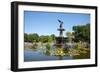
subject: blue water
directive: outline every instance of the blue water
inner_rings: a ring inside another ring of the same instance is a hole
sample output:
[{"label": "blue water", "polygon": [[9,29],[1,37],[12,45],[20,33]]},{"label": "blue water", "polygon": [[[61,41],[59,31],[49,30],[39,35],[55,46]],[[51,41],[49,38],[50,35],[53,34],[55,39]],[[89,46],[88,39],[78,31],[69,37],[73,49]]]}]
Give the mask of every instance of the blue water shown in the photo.
[{"label": "blue water", "polygon": [[[39,49],[33,50],[29,48],[25,48],[24,53],[24,60],[25,62],[36,61],[42,61],[55,60],[69,60],[73,58],[70,56],[59,56],[51,55],[50,51],[45,52],[47,51],[44,49]],[[52,51],[53,51],[53,50],[52,49]]]}]

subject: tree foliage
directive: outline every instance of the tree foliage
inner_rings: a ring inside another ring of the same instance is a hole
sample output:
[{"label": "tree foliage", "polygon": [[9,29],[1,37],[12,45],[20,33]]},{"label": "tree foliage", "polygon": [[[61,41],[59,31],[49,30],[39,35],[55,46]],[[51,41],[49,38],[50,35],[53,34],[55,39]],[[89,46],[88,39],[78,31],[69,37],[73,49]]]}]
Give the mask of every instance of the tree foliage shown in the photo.
[{"label": "tree foliage", "polygon": [[76,43],[77,42],[81,41],[85,42],[83,41],[88,42],[90,42],[90,24],[85,24],[87,25],[83,25],[73,26],[74,35]]},{"label": "tree foliage", "polygon": [[50,36],[53,42],[55,40],[56,36],[54,34],[50,34],[52,35]]},{"label": "tree foliage", "polygon": [[73,32],[67,32],[66,34],[68,41],[68,42],[72,42],[72,40],[74,37]]},{"label": "tree foliage", "polygon": [[27,42],[38,42],[39,40],[39,35],[36,33],[30,34],[26,34],[25,32],[24,37],[24,41]]},{"label": "tree foliage", "polygon": [[40,42],[44,43],[49,42],[53,42],[55,39],[55,35],[53,34],[49,36],[50,35],[43,35],[39,36],[37,33],[29,34],[24,33],[24,41],[27,42]]},{"label": "tree foliage", "polygon": [[28,42],[28,34],[24,33],[24,41],[27,42]]}]

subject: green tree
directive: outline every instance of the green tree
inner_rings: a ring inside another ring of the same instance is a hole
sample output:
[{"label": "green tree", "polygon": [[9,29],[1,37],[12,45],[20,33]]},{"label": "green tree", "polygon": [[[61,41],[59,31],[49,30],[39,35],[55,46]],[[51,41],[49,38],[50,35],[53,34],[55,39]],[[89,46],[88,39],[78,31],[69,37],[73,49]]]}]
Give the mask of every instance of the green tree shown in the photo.
[{"label": "green tree", "polygon": [[46,35],[47,36],[42,35],[41,37],[40,35],[40,41],[43,43],[52,42],[52,38],[50,36]]},{"label": "green tree", "polygon": [[46,36],[42,35],[41,37],[40,35],[40,40],[43,44],[44,43],[48,42],[48,36]]},{"label": "green tree", "polygon": [[83,41],[87,42],[90,42],[90,24],[85,24],[87,25],[83,25],[73,26],[73,30],[75,34],[74,33],[75,39],[76,42],[82,41],[85,42]]},{"label": "green tree", "polygon": [[56,36],[54,34],[50,34],[52,35],[50,36],[53,42],[55,40]]},{"label": "green tree", "polygon": [[72,42],[72,40],[74,36],[73,37],[73,32],[67,32],[66,35],[68,39],[68,42]]},{"label": "green tree", "polygon": [[28,39],[28,34],[26,33],[24,33],[24,41],[26,42],[30,41]]},{"label": "green tree", "polygon": [[29,34],[28,38],[30,42],[38,42],[39,40],[39,35],[36,33],[32,33],[34,34]]}]

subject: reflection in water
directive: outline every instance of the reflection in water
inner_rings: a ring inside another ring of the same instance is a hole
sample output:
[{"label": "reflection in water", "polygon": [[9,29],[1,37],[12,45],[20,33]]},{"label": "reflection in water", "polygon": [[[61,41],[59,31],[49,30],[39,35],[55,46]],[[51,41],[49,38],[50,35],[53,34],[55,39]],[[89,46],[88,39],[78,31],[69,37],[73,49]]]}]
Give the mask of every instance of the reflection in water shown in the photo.
[{"label": "reflection in water", "polygon": [[79,59],[85,59],[90,58],[90,50],[86,49],[87,50],[77,49],[79,50],[73,49],[67,49],[62,47],[58,47],[53,45],[50,45],[49,43],[41,46],[35,45],[31,47],[25,47],[24,54],[24,60],[25,62],[32,61],[40,61],[55,60],[64,60]]}]

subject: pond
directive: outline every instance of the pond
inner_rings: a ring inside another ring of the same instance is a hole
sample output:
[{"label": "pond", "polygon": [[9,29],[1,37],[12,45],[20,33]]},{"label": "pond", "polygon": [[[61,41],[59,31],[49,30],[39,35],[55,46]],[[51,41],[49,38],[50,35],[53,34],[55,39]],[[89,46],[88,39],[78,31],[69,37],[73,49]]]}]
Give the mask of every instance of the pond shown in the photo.
[{"label": "pond", "polygon": [[41,47],[34,48],[26,47],[25,46],[24,53],[24,60],[25,62],[38,61],[43,61],[56,60],[66,60],[79,59],[84,59],[89,58],[89,52],[88,52],[84,54],[81,53],[81,54],[74,53],[75,50],[69,51],[71,50],[66,49],[68,50],[62,48],[58,48],[53,46],[49,47],[51,48],[43,46]]}]

